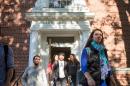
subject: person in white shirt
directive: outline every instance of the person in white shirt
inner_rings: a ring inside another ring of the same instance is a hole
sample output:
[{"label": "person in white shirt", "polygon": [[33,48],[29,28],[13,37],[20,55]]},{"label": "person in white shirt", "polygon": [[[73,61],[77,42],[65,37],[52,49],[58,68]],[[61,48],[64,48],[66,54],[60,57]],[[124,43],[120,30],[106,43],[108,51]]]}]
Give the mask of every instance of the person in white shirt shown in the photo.
[{"label": "person in white shirt", "polygon": [[40,65],[41,59],[41,57],[37,55],[36,54],[33,58],[33,60],[34,66],[31,66],[26,68],[24,73],[22,77],[22,85],[25,86],[44,86],[42,85],[47,86],[48,86],[46,75],[44,68],[43,69]]},{"label": "person in white shirt", "polygon": [[58,57],[59,55],[59,59],[58,63],[54,63],[53,70],[55,80],[56,84],[56,86],[66,86],[67,85],[68,71],[68,66],[66,61],[64,61],[64,53],[59,53]]}]

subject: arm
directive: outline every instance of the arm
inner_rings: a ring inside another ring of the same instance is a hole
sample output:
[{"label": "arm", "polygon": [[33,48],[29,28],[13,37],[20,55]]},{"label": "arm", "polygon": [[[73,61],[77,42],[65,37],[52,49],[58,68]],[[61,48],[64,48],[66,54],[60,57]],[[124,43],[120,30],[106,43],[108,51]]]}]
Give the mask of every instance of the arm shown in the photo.
[{"label": "arm", "polygon": [[22,84],[24,86],[26,86],[27,82],[28,73],[27,73],[29,68],[27,67],[24,72],[21,78]]},{"label": "arm", "polygon": [[85,47],[82,52],[81,59],[81,70],[83,73],[87,72],[87,53]]},{"label": "arm", "polygon": [[70,61],[66,62],[68,63],[67,66],[67,71],[69,77],[70,75],[70,70],[71,72],[70,68],[70,64],[71,66]]},{"label": "arm", "polygon": [[69,64],[70,63],[66,62],[67,64],[66,68],[67,72],[67,77],[70,75],[69,70]]},{"label": "arm", "polygon": [[52,64],[50,63],[48,63],[47,70],[47,74],[52,74]]},{"label": "arm", "polygon": [[8,69],[8,70],[6,74],[7,74],[6,79],[6,86],[10,86],[11,85],[11,81],[13,74],[14,69],[12,68]]},{"label": "arm", "polygon": [[81,70],[80,69],[80,62],[78,60],[77,65],[77,71]]},{"label": "arm", "polygon": [[52,67],[53,71],[57,70],[57,68],[59,63],[60,62],[56,61],[54,62]]},{"label": "arm", "polygon": [[87,60],[88,56],[86,49],[84,48],[82,52],[81,59],[81,69],[87,79],[88,85],[93,86],[95,86],[95,82],[89,73],[87,69],[87,62],[88,58]]},{"label": "arm", "polygon": [[9,46],[8,50],[7,61],[7,67],[6,80],[6,86],[10,86],[11,82],[11,80],[13,76],[14,66],[15,68],[14,63],[13,51]]}]

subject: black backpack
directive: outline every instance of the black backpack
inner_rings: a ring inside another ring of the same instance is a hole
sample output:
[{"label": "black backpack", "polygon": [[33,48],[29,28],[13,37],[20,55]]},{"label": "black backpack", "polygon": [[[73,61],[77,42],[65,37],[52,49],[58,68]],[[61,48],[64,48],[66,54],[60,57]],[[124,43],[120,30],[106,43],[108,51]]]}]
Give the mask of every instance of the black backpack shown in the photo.
[{"label": "black backpack", "polygon": [[[5,55],[4,60],[5,58],[5,63],[7,66],[7,62],[8,50],[8,45],[4,45],[4,51]],[[12,82],[15,80],[16,76],[15,67],[13,70],[13,75],[11,79],[11,83]],[[7,72],[7,67],[6,70]]]}]

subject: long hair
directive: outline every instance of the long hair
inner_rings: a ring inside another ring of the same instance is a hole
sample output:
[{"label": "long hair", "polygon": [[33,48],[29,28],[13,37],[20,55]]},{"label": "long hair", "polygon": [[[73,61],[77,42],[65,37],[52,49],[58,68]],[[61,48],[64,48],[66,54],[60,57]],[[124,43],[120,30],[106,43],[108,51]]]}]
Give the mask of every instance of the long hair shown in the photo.
[{"label": "long hair", "polygon": [[102,37],[101,44],[105,45],[104,44],[104,41],[103,34],[102,30],[98,29],[94,29],[91,33],[85,46],[85,48],[90,46],[93,39],[93,35],[95,32],[96,31],[100,31],[102,33]]},{"label": "long hair", "polygon": [[69,54],[73,56],[74,62],[75,63],[79,62],[77,59],[75,54]]},{"label": "long hair", "polygon": [[58,54],[54,54],[52,59],[51,60],[52,65],[55,61],[55,57],[59,55]]}]

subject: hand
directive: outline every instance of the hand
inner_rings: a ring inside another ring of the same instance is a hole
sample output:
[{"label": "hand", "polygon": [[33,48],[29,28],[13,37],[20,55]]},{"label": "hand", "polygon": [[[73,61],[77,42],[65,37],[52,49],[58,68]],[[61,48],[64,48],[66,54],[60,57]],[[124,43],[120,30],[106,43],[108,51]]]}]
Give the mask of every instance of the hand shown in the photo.
[{"label": "hand", "polygon": [[5,85],[6,86],[11,86],[11,83],[10,82],[6,82]]},{"label": "hand", "polygon": [[96,86],[95,83],[95,82],[92,78],[87,80],[88,81],[88,85],[91,86]]},{"label": "hand", "polygon": [[96,86],[95,81],[94,80],[88,72],[85,72],[85,77],[87,78],[88,86]]}]

